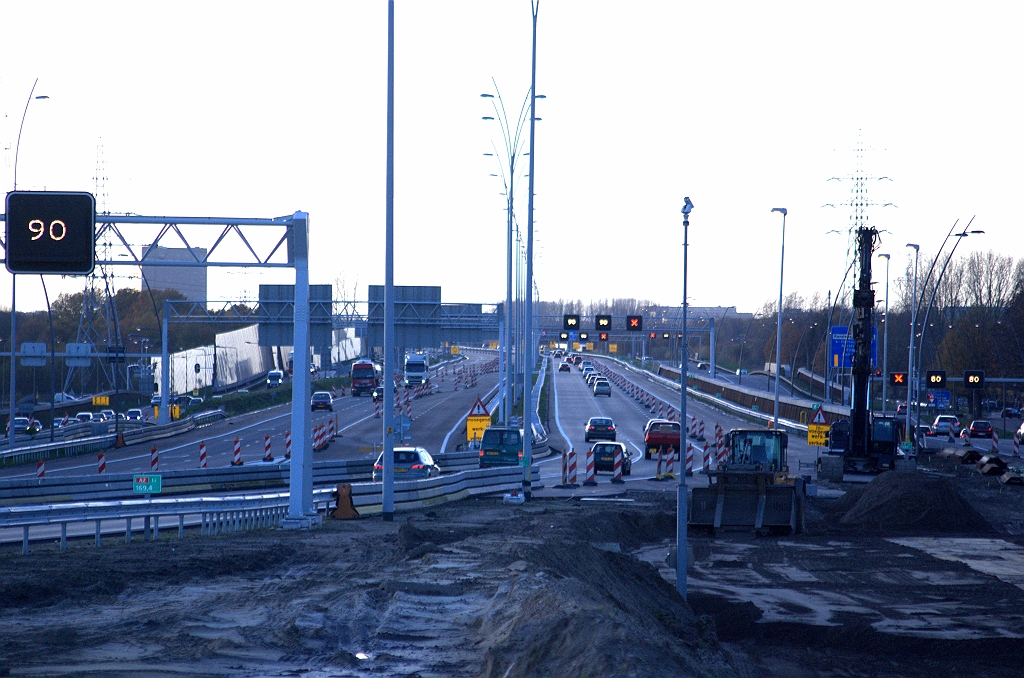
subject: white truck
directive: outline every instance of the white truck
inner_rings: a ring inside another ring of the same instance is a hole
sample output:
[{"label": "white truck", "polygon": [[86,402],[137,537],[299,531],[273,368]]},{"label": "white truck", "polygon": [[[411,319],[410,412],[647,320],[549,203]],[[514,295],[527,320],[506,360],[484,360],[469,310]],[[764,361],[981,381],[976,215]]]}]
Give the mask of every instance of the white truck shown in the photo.
[{"label": "white truck", "polygon": [[426,355],[420,354],[408,354],[405,359],[404,372],[404,385],[408,387],[424,384],[429,384],[428,360]]}]

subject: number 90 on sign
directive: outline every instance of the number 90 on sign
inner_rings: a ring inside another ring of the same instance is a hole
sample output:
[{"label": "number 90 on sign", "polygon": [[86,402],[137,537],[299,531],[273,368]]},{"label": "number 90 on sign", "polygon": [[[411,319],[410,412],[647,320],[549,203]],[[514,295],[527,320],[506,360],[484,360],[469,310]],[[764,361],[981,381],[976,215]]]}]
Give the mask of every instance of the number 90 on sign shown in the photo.
[{"label": "number 90 on sign", "polygon": [[92,194],[81,192],[51,192],[15,191],[7,194],[5,219],[6,241],[6,267],[10,273],[82,275],[91,273],[94,267],[95,255],[95,202]]}]

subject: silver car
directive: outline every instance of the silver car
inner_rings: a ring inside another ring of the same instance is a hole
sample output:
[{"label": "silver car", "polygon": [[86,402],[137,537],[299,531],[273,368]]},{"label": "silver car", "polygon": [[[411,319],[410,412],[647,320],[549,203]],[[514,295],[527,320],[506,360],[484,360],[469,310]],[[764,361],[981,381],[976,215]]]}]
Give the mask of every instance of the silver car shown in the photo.
[{"label": "silver car", "polygon": [[610,384],[607,380],[599,379],[593,383],[593,393],[595,397],[602,395],[609,397],[611,396],[611,391]]},{"label": "silver car", "polygon": [[[395,480],[411,480],[440,476],[440,468],[425,449],[420,447],[397,447],[393,449],[394,457]],[[383,451],[379,456],[374,465],[372,477],[375,482],[381,481],[383,476]]]}]

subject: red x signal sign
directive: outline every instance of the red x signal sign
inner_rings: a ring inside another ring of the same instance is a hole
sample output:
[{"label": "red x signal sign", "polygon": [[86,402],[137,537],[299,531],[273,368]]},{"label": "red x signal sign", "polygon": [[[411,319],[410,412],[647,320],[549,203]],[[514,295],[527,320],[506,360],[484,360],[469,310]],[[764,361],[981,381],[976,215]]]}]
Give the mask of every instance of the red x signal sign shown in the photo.
[{"label": "red x signal sign", "polygon": [[899,372],[890,373],[890,383],[893,385],[903,385],[908,384],[907,373]]}]

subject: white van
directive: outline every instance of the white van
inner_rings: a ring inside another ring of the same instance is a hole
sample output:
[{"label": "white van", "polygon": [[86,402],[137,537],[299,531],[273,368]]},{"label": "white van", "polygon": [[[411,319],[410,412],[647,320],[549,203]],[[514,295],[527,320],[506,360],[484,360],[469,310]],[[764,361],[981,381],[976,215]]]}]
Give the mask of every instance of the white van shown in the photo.
[{"label": "white van", "polygon": [[267,383],[267,388],[275,388],[281,385],[284,378],[284,373],[280,370],[272,370],[268,372]]}]

